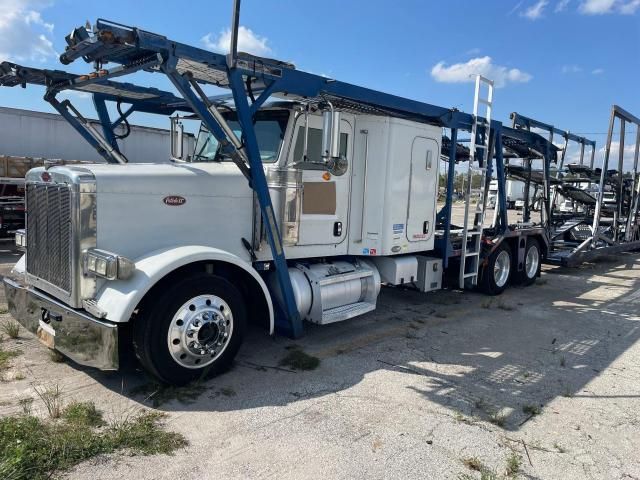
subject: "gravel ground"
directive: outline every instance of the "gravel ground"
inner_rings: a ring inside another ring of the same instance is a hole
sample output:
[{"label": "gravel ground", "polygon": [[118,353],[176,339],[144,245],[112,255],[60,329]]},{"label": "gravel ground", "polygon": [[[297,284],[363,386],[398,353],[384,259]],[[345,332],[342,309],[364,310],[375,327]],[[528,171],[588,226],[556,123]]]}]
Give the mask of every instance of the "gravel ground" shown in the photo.
[{"label": "gravel ground", "polygon": [[[463,459],[475,457],[502,476],[510,456],[521,458],[519,478],[564,479],[640,479],[640,290],[640,255],[634,254],[569,269],[546,267],[539,283],[526,289],[514,288],[493,299],[475,293],[450,291],[425,294],[399,289],[384,288],[376,311],[361,318],[326,327],[308,326],[306,337],[296,342],[283,338],[272,339],[252,330],[231,372],[207,381],[199,391],[180,391],[157,408],[168,413],[167,427],[186,436],[191,445],[172,456],[134,457],[121,454],[93,459],[66,473],[66,479],[139,479],[277,478],[282,479],[345,478],[452,479],[481,476],[464,465]],[[56,383],[61,386],[66,400],[92,400],[110,417],[119,417],[151,405],[152,398],[131,391],[149,381],[138,370],[107,374],[65,363],[52,363],[46,348],[25,332],[18,340],[4,340],[3,348],[20,348],[25,354],[15,359],[0,385],[0,416],[19,412],[18,398],[34,395],[33,386]],[[277,366],[293,343],[322,360],[316,371],[294,372]],[[35,401],[35,412],[42,412],[44,407]],[[0,252],[0,261],[13,259]]]}]

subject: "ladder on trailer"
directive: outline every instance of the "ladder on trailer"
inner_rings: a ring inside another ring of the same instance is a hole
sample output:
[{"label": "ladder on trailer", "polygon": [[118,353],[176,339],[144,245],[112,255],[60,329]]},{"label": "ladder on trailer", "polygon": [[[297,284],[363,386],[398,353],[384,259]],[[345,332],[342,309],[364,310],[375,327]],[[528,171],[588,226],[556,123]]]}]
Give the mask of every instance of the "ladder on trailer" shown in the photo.
[{"label": "ladder on trailer", "polygon": [[[465,207],[462,237],[462,250],[460,260],[459,287],[463,289],[469,281],[474,287],[478,282],[478,276],[480,264],[480,253],[484,219],[486,208],[486,190],[485,185],[490,151],[490,133],[494,83],[481,75],[476,75],[472,130],[471,135],[469,165],[464,192],[465,198]],[[471,207],[473,178],[476,174],[480,174],[479,193],[475,205]],[[483,85],[487,86],[487,98],[480,97]],[[472,207],[473,218],[471,222],[469,213]],[[479,141],[478,133],[482,133]],[[478,151],[482,152],[479,156]]]}]

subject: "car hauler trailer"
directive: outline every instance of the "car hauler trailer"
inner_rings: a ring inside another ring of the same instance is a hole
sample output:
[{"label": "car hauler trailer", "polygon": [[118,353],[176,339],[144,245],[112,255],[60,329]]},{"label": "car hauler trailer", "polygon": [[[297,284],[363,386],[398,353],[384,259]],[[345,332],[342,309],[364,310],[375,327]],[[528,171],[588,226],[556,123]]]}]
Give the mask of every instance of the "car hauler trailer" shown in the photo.
[{"label": "car hauler trailer", "polygon": [[[640,146],[639,119],[615,104],[611,111],[608,133],[601,167],[595,169],[595,142],[517,113],[511,115],[514,128],[529,130],[533,128],[546,132],[551,142],[555,133],[564,138],[565,144],[556,175],[546,177],[543,172],[529,172],[524,181],[541,183],[548,182],[554,185],[551,219],[549,227],[550,249],[545,261],[550,263],[570,266],[605,255],[640,249],[640,213],[638,209],[640,183],[638,177],[638,161]],[[634,125],[635,141],[630,144],[633,155],[632,164],[625,167],[624,157],[627,125]],[[571,140],[580,146],[579,162],[564,165],[568,145]],[[619,130],[619,140],[618,161],[614,168],[610,168],[611,144],[617,126]],[[563,212],[555,200],[560,195],[571,200],[581,207],[569,212]],[[585,164],[585,147],[591,147],[589,166]]]},{"label": "car hauler trailer", "polygon": [[[137,28],[98,19],[92,32],[81,26],[67,37],[68,48],[60,57],[64,65],[83,58],[95,68],[85,75],[31,68],[4,62],[0,69],[1,86],[45,85],[45,99],[112,165],[36,168],[27,174],[27,228],[15,240],[27,252],[4,282],[11,314],[46,343],[79,363],[103,369],[118,369],[119,354],[131,341],[144,368],[163,381],[176,384],[190,381],[209,369],[217,372],[229,365],[239,348],[247,321],[263,322],[267,330],[298,338],[303,332],[303,320],[326,325],[374,310],[381,283],[400,285],[417,283],[425,291],[440,288],[441,269],[455,277],[457,286],[499,294],[512,281],[533,283],[549,244],[546,226],[507,224],[503,153],[541,157],[547,172],[557,153],[551,142],[532,132],[509,128],[491,118],[493,84],[478,76],[473,114],[406,99],[297,70],[292,64],[236,52],[240,2],[235,2],[231,53],[226,56],[183,44]],[[171,116],[173,164],[127,164],[113,131],[133,111]],[[58,101],[57,94],[68,89],[92,93],[100,124],[96,129],[68,100]],[[180,95],[113,80],[140,71],[166,75]],[[456,164],[466,163],[465,214],[462,225],[452,225],[453,186]],[[487,194],[494,169],[498,181],[499,199],[492,226],[484,228]],[[448,160],[445,206],[436,212],[439,156],[444,151]],[[186,150],[182,141],[184,121],[201,120],[203,127],[193,153]],[[233,104],[205,95],[204,84],[231,89]],[[130,105],[114,120],[110,119],[107,101]],[[458,131],[471,131],[471,143],[466,149],[457,142]],[[480,194],[472,199],[471,177],[481,175]],[[550,209],[548,191],[544,206],[547,217]],[[450,131],[445,142],[442,127]]]}]

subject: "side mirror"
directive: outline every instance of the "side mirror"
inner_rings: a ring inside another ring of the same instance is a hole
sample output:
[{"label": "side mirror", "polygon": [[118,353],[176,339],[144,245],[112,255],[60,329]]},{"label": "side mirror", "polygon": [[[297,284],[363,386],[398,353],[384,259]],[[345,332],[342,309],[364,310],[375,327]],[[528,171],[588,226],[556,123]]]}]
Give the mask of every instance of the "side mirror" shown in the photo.
[{"label": "side mirror", "polygon": [[324,161],[328,161],[331,159],[335,159],[340,157],[340,136],[341,114],[333,110],[323,113],[322,149],[322,157]]},{"label": "side mirror", "polygon": [[171,127],[170,131],[171,145],[171,155],[172,159],[180,161],[184,161],[184,127],[181,121],[179,115],[175,117],[171,117]]}]

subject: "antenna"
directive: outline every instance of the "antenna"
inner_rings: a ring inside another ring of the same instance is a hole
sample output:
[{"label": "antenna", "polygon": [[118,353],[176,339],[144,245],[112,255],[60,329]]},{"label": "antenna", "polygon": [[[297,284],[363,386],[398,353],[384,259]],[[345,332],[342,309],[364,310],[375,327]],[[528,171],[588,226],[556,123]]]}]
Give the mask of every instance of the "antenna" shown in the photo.
[{"label": "antenna", "polygon": [[240,14],[240,10],[241,0],[234,0],[233,12],[232,19],[231,38],[230,51],[229,56],[227,62],[230,68],[234,68],[236,64],[238,52],[237,47],[238,41],[238,37]]}]

